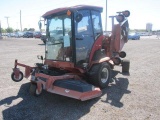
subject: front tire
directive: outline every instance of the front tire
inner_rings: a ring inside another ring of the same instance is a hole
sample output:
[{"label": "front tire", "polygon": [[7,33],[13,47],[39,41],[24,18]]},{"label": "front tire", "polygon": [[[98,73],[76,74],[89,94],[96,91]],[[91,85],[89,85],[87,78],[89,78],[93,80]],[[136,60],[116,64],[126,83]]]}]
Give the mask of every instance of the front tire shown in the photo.
[{"label": "front tire", "polygon": [[91,76],[91,82],[95,85],[101,88],[106,88],[108,85],[111,79],[111,69],[109,64],[105,62],[103,63],[97,64],[95,68],[93,65],[92,71],[94,71],[94,75]]},{"label": "front tire", "polygon": [[29,90],[30,94],[34,96],[40,96],[42,92],[42,87],[40,93],[37,88],[37,84],[35,83],[31,83]]}]

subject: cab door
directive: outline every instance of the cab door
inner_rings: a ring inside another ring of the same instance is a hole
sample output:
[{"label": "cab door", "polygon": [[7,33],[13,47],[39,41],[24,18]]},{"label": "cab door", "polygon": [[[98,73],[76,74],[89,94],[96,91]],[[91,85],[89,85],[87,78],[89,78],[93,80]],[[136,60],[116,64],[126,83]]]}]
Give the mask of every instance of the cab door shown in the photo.
[{"label": "cab door", "polygon": [[88,60],[91,49],[94,42],[94,35],[92,23],[91,18],[91,14],[90,10],[80,10],[74,15],[76,20],[77,15],[80,14],[82,15],[82,19],[80,21],[76,21],[75,19],[75,42],[76,58],[76,65],[78,66],[82,66],[84,62],[85,63],[88,63]]}]

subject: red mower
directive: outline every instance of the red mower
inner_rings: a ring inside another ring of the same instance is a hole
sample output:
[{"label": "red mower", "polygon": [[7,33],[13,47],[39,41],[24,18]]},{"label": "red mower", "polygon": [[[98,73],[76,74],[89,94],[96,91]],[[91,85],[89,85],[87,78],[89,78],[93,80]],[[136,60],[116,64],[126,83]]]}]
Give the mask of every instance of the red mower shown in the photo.
[{"label": "red mower", "polygon": [[[30,78],[31,84],[30,89],[30,93],[37,96],[41,94],[43,90],[53,93],[77,99],[83,101],[98,97],[102,95],[101,89],[106,88],[111,80],[111,71],[115,65],[122,65],[122,72],[129,72],[129,60],[121,60],[121,58],[125,58],[126,54],[122,49],[124,44],[128,41],[128,26],[129,28],[127,17],[129,17],[130,13],[129,11],[123,11],[114,16],[111,16],[112,20],[112,31],[111,35],[103,35],[101,16],[101,13],[103,9],[102,7],[82,5],[77,6],[69,7],[55,9],[47,12],[42,16],[44,19],[46,27],[46,38],[47,36],[45,51],[45,59],[42,55],[37,57],[42,60],[42,63],[36,63],[36,67],[31,67],[20,63],[16,60],[11,77],[13,81],[18,82],[22,80],[24,75],[25,79],[26,78]],[[23,74],[17,66],[25,67],[25,74]],[[114,24],[114,19],[118,20],[118,24]],[[40,30],[42,24],[40,20],[39,24]]]}]

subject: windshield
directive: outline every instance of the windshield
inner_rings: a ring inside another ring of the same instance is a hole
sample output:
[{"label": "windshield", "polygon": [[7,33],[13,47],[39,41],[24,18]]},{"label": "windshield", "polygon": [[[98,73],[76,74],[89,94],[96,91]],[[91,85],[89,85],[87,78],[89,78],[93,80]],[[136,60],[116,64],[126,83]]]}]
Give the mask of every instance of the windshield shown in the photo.
[{"label": "windshield", "polygon": [[72,52],[71,51],[71,40],[70,42],[71,36],[71,16],[67,16],[66,14],[64,15],[56,16],[50,19],[48,19],[47,34],[48,39],[46,43],[46,59],[57,60],[67,61],[71,61]]}]

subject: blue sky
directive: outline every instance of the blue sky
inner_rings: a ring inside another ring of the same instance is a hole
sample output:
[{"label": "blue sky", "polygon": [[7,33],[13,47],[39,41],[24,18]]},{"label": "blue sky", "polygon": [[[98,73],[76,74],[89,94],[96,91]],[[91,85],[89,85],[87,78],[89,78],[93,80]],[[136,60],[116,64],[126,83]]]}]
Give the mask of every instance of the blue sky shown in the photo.
[{"label": "blue sky", "polygon": [[[20,9],[22,13],[22,28],[34,28],[38,30],[38,22],[41,16],[46,12],[53,9],[61,7],[77,5],[81,4],[90,5],[94,5],[103,7],[102,20],[103,18],[103,28],[105,25],[105,14],[106,16],[105,9],[105,0],[0,0],[0,19],[2,28],[7,28],[7,21],[5,17],[5,16],[9,17],[9,26],[15,29],[20,29]],[[130,10],[131,14],[132,15],[128,18],[131,30],[132,29],[145,29],[148,22],[153,24],[153,30],[157,30],[160,29],[160,15],[159,13],[160,9],[159,4],[160,6],[160,0],[107,0],[108,1],[108,9],[107,7],[108,12],[107,15],[114,15],[118,11],[126,10]],[[108,25],[107,30],[111,30],[111,21],[108,17],[107,27]]]}]

